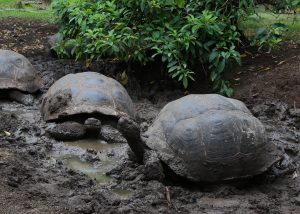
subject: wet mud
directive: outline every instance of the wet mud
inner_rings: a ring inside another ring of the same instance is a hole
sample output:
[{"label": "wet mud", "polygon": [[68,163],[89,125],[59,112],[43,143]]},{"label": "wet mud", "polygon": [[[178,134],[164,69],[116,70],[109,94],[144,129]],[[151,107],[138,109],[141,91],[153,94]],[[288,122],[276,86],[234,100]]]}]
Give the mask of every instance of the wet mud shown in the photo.
[{"label": "wet mud", "polygon": [[[182,180],[178,181],[157,179],[160,175],[153,168],[138,164],[134,160],[127,144],[121,143],[112,144],[99,139],[85,139],[74,141],[56,141],[47,134],[47,130],[51,125],[42,121],[39,109],[41,104],[42,94],[58,79],[66,74],[91,70],[80,63],[76,63],[71,60],[60,60],[53,58],[49,55],[36,55],[31,51],[28,58],[41,74],[45,84],[40,93],[35,95],[35,101],[33,106],[27,106],[6,100],[0,100],[0,213],[130,213],[299,213],[300,207],[300,174],[299,170],[300,134],[299,124],[300,118],[299,109],[283,100],[262,94],[257,100],[251,96],[235,95],[245,101],[252,113],[260,119],[266,127],[268,134],[268,139],[291,158],[296,167],[275,178],[265,175],[245,180],[211,184],[197,184]],[[144,132],[160,110],[166,103],[184,95],[184,93],[166,85],[148,88],[133,77],[127,87],[129,93],[133,99],[137,113],[137,119]],[[96,71],[106,74],[111,71],[106,66],[96,65]]]}]

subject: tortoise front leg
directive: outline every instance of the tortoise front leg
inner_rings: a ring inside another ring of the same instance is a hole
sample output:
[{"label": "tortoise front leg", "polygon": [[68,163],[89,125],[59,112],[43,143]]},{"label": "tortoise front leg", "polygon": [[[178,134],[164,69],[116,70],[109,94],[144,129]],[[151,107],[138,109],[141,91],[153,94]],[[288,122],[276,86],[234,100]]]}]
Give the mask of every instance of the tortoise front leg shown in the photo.
[{"label": "tortoise front leg", "polygon": [[47,130],[47,132],[49,135],[57,140],[67,141],[70,140],[76,140],[84,138],[86,134],[86,130],[84,126],[84,125],[81,124],[76,122],[68,121],[56,125]]},{"label": "tortoise front leg", "polygon": [[34,97],[33,96],[29,94],[25,94],[19,91],[15,90],[16,91],[10,91],[8,95],[9,97],[9,99],[13,100],[19,103],[29,106],[33,105],[34,101]]}]

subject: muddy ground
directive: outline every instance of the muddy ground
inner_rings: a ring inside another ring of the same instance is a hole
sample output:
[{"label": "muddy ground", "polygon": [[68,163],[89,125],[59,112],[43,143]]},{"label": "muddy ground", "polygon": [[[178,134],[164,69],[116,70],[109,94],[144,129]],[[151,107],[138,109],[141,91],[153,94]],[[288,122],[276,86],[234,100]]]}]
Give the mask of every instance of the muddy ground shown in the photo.
[{"label": "muddy ground", "polygon": [[[36,95],[35,106],[27,106],[4,100],[0,101],[0,213],[140,213],[300,213],[300,177],[299,170],[291,170],[276,179],[265,175],[246,180],[219,184],[192,184],[187,182],[175,183],[151,180],[155,174],[148,169],[129,160],[127,156],[127,145],[106,146],[99,148],[92,143],[90,148],[81,145],[85,142],[69,143],[58,142],[48,137],[46,133],[47,125],[41,119],[39,109],[42,93]],[[276,53],[253,55],[245,59],[245,65],[237,69],[234,75],[235,96],[245,102],[253,113],[266,125],[269,140],[276,144],[278,148],[284,150],[299,166],[300,136],[300,71],[299,67],[300,49],[296,44],[291,44]],[[70,60],[57,60],[44,51],[45,37],[57,31],[56,26],[42,23],[11,20],[0,23],[0,48],[13,49],[27,56],[41,74],[46,84],[41,92],[45,92],[53,82],[66,74],[90,70],[83,65]],[[135,103],[139,121],[146,127],[155,117],[165,103],[185,95],[183,91],[173,89],[173,83],[159,84],[150,86],[132,77],[127,87]],[[110,62],[104,62],[94,66],[93,70],[113,76],[123,67]],[[108,167],[98,175],[83,169],[94,168],[102,169],[108,161]],[[68,155],[78,158],[73,162],[68,159]],[[11,132],[11,136],[5,135],[4,131]],[[106,171],[109,176],[103,176]]]}]

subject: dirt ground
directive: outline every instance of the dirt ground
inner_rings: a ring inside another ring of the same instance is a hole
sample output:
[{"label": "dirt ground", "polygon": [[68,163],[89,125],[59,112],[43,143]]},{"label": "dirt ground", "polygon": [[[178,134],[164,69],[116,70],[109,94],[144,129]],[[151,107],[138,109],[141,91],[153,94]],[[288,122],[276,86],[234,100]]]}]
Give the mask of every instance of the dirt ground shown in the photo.
[{"label": "dirt ground", "polygon": [[[36,96],[36,103],[32,106],[26,106],[5,100],[0,101],[0,213],[6,214],[25,213],[175,213],[299,213],[300,207],[300,170],[291,170],[277,178],[264,175],[250,179],[219,184],[201,184],[161,182],[152,179],[149,175],[156,176],[145,167],[129,160],[126,153],[121,153],[119,160],[115,167],[108,172],[114,182],[102,186],[94,179],[81,172],[70,168],[62,161],[54,160],[50,153],[60,147],[61,143],[49,138],[45,131],[49,126],[42,121],[39,110],[42,92]],[[286,152],[299,167],[300,135],[300,102],[300,48],[294,44],[289,44],[279,51],[272,54],[251,55],[246,58],[244,65],[235,71],[233,83],[235,87],[235,97],[244,101],[252,112],[265,124],[269,140],[276,144],[278,148]],[[56,32],[57,26],[35,22],[12,20],[0,23],[0,49],[13,49],[25,55],[37,69],[45,82],[45,87],[40,91],[45,92],[51,85],[55,81],[66,74],[90,70],[83,65],[70,60],[57,60],[45,52],[46,37]],[[145,87],[136,79],[132,78],[127,87],[130,94],[135,104],[139,121],[146,127],[155,117],[161,108],[168,102],[184,95],[182,91],[173,89],[172,83],[161,84],[157,86]],[[92,69],[99,72],[113,76],[118,70],[111,61],[104,64],[95,65]],[[87,162],[101,162],[102,156],[98,159],[92,150],[85,150],[82,155]],[[131,194],[117,194],[115,189],[125,190]],[[108,156],[115,155],[110,151],[101,155]],[[6,136],[4,131],[10,132],[12,136]],[[127,145],[123,145],[122,150],[128,149]]]}]

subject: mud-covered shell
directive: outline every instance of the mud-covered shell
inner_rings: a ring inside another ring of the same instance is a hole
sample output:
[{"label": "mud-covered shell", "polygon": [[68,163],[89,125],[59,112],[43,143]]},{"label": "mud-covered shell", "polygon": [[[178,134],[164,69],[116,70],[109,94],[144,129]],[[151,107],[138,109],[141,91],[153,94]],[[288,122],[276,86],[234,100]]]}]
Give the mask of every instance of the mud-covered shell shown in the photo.
[{"label": "mud-covered shell", "polygon": [[85,73],[69,74],[63,77],[54,83],[43,97],[41,109],[42,116],[45,121],[48,121],[60,119],[66,116],[81,114],[91,114],[96,113],[105,115],[118,117],[125,116],[134,118],[134,109],[132,101],[124,87],[120,83],[113,79],[95,72],[83,72]]},{"label": "mud-covered shell", "polygon": [[174,171],[177,175],[182,176],[194,181],[206,181],[211,182],[251,176],[262,173],[270,167],[275,161],[279,160],[280,156],[279,151],[274,148],[274,145],[266,140],[265,130],[263,125],[258,119],[254,117],[243,103],[239,101],[214,94],[206,95],[189,95],[168,104],[163,108],[154,122],[147,132],[141,136],[149,148],[156,151],[160,159]]},{"label": "mud-covered shell", "polygon": [[40,89],[43,85],[42,80],[38,73],[29,61],[29,60],[22,55],[17,53],[13,51],[0,49],[0,89],[17,89],[21,91],[33,93]]}]

